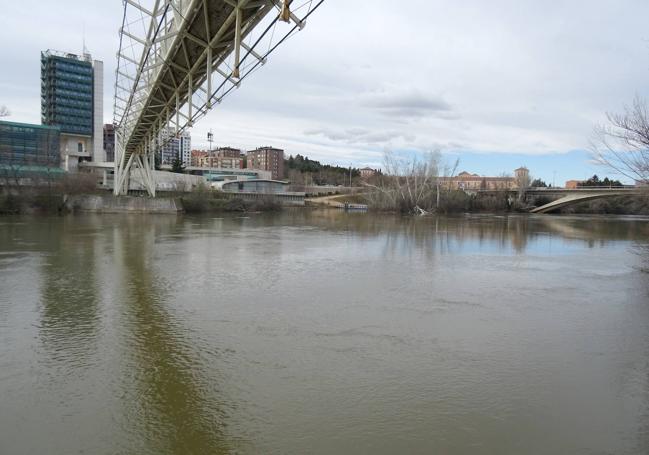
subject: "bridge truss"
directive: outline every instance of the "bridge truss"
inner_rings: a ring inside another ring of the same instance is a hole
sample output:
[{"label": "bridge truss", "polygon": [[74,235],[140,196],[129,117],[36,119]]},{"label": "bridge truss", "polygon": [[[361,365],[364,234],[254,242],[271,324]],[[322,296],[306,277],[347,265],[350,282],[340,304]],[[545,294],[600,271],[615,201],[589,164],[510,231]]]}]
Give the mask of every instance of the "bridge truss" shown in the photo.
[{"label": "bridge truss", "polygon": [[156,152],[168,138],[162,131],[173,131],[177,136],[205,115],[247,77],[266,62],[269,55],[283,42],[305,26],[307,18],[325,1],[269,0],[123,0],[124,9],[117,62],[113,121],[116,132],[114,191],[116,195],[127,194],[131,172],[138,172],[141,181],[151,196],[155,196],[156,186],[153,172]]}]

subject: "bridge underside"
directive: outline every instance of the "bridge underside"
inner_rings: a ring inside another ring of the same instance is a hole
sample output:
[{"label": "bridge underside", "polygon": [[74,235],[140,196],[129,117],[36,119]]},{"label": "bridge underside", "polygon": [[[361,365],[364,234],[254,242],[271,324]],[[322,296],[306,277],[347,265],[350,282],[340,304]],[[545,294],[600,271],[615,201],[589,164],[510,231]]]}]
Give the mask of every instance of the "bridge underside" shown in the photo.
[{"label": "bridge underside", "polygon": [[[300,6],[297,1],[285,0],[154,0],[145,1],[127,0],[124,4],[124,22],[120,31],[120,48],[115,89],[116,158],[115,173],[115,194],[124,193],[128,187],[128,176],[132,165],[141,168],[144,175],[149,175],[146,186],[151,195],[155,195],[155,183],[150,172],[154,164],[154,154],[164,143],[189,128],[234,89],[238,87],[241,81],[261,64],[265,63],[267,56],[282,42],[305,24],[305,20],[322,2],[306,2]],[[171,136],[160,132],[172,130]],[[288,22],[281,30],[280,22]],[[302,17],[295,16],[298,10]]]}]

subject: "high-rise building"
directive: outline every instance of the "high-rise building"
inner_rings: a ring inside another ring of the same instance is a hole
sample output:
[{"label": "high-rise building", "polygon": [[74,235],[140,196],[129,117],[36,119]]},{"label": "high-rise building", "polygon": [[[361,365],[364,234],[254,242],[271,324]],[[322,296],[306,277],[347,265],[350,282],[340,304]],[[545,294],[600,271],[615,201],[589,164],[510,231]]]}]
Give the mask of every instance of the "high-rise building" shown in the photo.
[{"label": "high-rise building", "polygon": [[62,166],[65,170],[75,171],[80,161],[87,160],[104,161],[103,142],[103,62],[93,59],[89,54],[80,55],[49,50],[41,53],[41,115],[43,125],[58,126],[61,132],[60,147]]},{"label": "high-rise building", "polygon": [[248,168],[270,171],[273,180],[280,180],[284,178],[284,150],[275,148],[268,146],[260,147],[252,151],[248,151],[246,155]]},{"label": "high-rise building", "polygon": [[191,134],[187,131],[182,133],[178,139],[179,141],[179,155],[184,166],[191,166]]},{"label": "high-rise building", "polygon": [[103,147],[105,155],[105,162],[114,162],[115,140],[115,128],[113,124],[105,124],[103,127]]},{"label": "high-rise building", "polygon": [[159,151],[160,161],[162,165],[172,165],[176,158],[180,158],[180,159],[184,166],[191,166],[191,134],[187,131],[183,132],[177,137],[174,128],[164,128],[159,132],[161,145]]},{"label": "high-rise building", "polygon": [[158,152],[160,163],[164,165],[171,165],[176,157],[178,156],[178,145],[173,128],[164,128],[159,131],[159,138],[160,144]]}]

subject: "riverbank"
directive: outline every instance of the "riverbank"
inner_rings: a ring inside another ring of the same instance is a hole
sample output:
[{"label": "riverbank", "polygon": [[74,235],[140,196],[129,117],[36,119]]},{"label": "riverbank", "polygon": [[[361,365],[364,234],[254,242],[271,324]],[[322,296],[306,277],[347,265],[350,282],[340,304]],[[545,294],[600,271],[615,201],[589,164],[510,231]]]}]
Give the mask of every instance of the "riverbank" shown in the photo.
[{"label": "riverbank", "polygon": [[261,211],[268,212],[282,210],[283,206],[280,202],[270,197],[254,199],[247,199],[235,197],[218,192],[209,190],[204,190],[183,194],[179,199],[185,212],[194,214],[207,213],[232,212],[249,212],[253,211],[257,212]]},{"label": "riverbank", "polygon": [[[469,193],[459,190],[441,190],[438,199],[436,189],[418,199],[412,198],[407,194],[383,193],[376,191],[347,196],[345,195],[332,196],[319,199],[325,204],[331,202],[342,203],[346,202],[353,203],[367,204],[370,210],[374,211],[394,213],[422,213],[422,211],[433,214],[486,213],[527,213],[531,208],[542,206],[556,199],[545,196],[518,196],[505,191],[501,192],[481,193]],[[587,201],[555,210],[553,214],[588,214],[649,215],[649,193],[643,195],[623,196]]]},{"label": "riverbank", "polygon": [[[194,213],[255,212],[269,212],[282,210],[282,204],[271,196],[257,199],[244,199],[233,195],[205,189],[188,193],[175,193],[153,199],[135,196],[116,198],[109,193],[91,188],[80,187],[57,186],[38,188],[25,188],[0,191],[0,214],[62,214],[78,211],[87,211],[103,213],[175,213],[179,212]],[[526,213],[528,208],[545,204],[550,199],[542,197],[529,198],[522,201],[506,193],[471,195],[459,190],[441,193],[439,203],[434,199],[425,201],[421,208],[430,213],[443,214],[474,213]],[[649,215],[649,196],[623,196],[614,198],[590,201],[559,209],[554,214],[604,214],[627,215]],[[399,213],[416,213],[413,205],[393,201],[389,203],[371,194],[336,195],[306,200],[310,207],[325,207],[342,203],[367,204],[371,211]]]},{"label": "riverbank", "polygon": [[67,193],[51,188],[21,188],[21,191],[5,191],[0,194],[0,215],[35,214],[47,215],[80,212],[111,213],[177,213],[182,212],[199,214],[201,213],[278,211],[282,209],[282,205],[271,197],[249,200],[209,190],[175,194],[155,198],[132,196],[115,196],[104,191],[96,191],[81,193]]}]

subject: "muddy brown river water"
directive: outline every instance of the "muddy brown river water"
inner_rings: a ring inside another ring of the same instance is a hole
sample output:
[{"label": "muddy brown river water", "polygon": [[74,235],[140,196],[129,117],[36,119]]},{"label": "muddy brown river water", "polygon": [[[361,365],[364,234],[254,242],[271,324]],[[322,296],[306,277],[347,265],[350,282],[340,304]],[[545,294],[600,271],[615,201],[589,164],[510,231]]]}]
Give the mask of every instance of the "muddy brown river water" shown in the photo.
[{"label": "muddy brown river water", "polygon": [[0,218],[0,453],[5,454],[344,454],[649,454],[649,220],[634,217],[468,216],[417,219],[326,211],[295,210],[282,213],[239,216],[91,216]]}]

